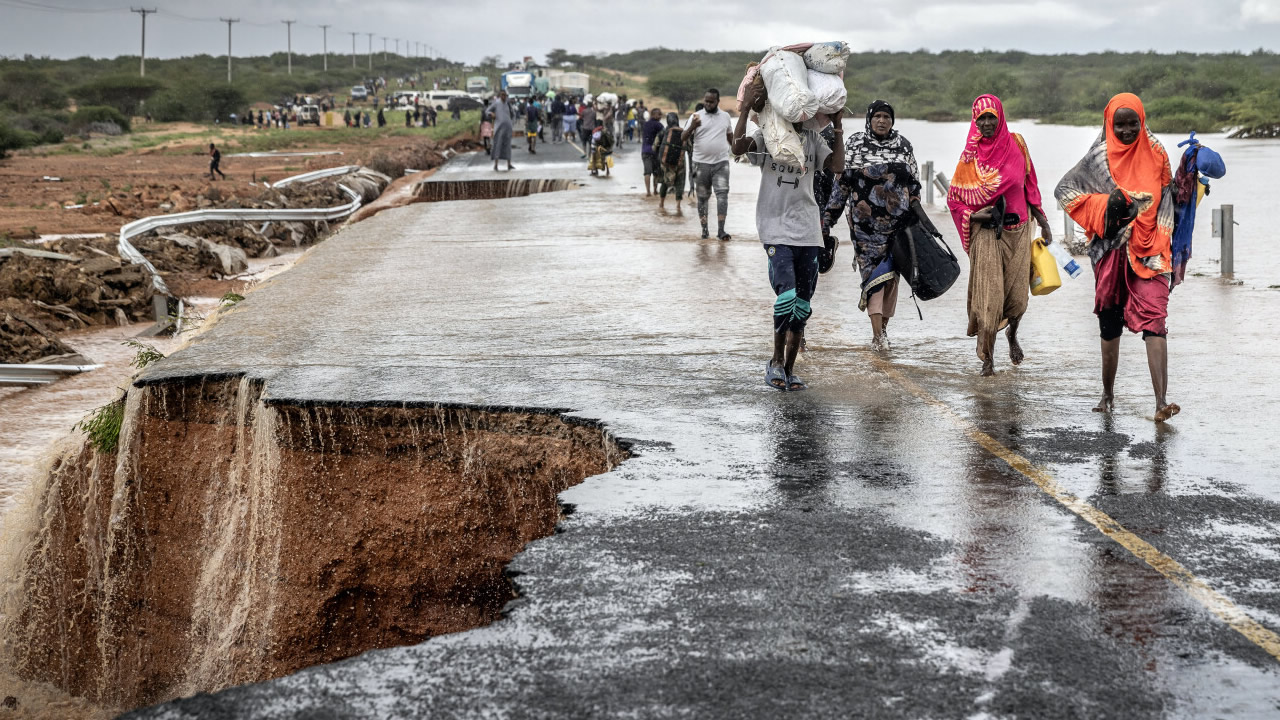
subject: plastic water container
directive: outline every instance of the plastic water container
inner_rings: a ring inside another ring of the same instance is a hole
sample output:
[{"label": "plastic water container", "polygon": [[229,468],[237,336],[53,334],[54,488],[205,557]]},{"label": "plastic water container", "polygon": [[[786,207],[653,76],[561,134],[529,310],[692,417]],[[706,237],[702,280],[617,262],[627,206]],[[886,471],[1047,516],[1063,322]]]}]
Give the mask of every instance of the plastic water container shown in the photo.
[{"label": "plastic water container", "polygon": [[1037,238],[1032,242],[1031,253],[1032,271],[1030,281],[1030,288],[1031,294],[1037,296],[1046,295],[1061,287],[1061,281],[1055,257],[1050,254],[1042,238]]},{"label": "plastic water container", "polygon": [[1068,253],[1061,243],[1056,242],[1045,246],[1057,262],[1060,267],[1072,278],[1078,277],[1081,273],[1082,269],[1078,263],[1069,252]]}]

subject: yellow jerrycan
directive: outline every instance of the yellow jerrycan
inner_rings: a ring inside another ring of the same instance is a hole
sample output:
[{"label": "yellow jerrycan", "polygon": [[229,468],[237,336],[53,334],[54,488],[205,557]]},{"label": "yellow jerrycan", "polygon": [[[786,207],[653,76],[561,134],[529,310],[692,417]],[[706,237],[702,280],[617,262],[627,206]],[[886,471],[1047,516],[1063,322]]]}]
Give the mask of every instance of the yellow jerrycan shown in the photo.
[{"label": "yellow jerrycan", "polygon": [[1032,295],[1040,296],[1049,294],[1061,286],[1061,279],[1056,260],[1048,250],[1042,238],[1037,238],[1032,242],[1031,255],[1031,273],[1030,288]]}]

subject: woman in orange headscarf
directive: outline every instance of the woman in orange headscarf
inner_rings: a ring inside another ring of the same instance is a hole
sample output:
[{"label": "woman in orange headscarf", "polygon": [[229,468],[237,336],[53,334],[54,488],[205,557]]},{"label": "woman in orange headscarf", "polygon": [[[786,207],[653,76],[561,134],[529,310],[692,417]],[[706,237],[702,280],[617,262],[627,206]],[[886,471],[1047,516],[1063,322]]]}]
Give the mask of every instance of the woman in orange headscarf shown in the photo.
[{"label": "woman in orange headscarf", "polygon": [[1114,380],[1118,364],[1119,340],[1124,328],[1143,333],[1156,403],[1155,421],[1162,422],[1179,413],[1179,405],[1166,402],[1167,376],[1167,311],[1172,275],[1171,239],[1174,225],[1174,206],[1169,158],[1164,148],[1147,127],[1144,106],[1138,96],[1126,92],[1113,97],[1104,111],[1104,128],[1086,155],[1058,184],[1054,196],[1091,239],[1088,248],[1096,280],[1095,309],[1100,325],[1104,395],[1095,412],[1110,412],[1114,407]]},{"label": "woman in orange headscarf", "polygon": [[1035,236],[1034,217],[1046,242],[1052,242],[1052,234],[1042,207],[1035,169],[1023,137],[1008,130],[1001,101],[993,95],[982,95],[974,101],[969,135],[948,192],[948,206],[970,260],[968,295],[968,336],[977,336],[977,353],[982,362],[982,376],[994,375],[994,348],[996,333],[1007,326],[1011,362],[1017,366],[1025,356],[1017,338],[1018,325],[1027,308],[1031,275],[1031,244]]}]

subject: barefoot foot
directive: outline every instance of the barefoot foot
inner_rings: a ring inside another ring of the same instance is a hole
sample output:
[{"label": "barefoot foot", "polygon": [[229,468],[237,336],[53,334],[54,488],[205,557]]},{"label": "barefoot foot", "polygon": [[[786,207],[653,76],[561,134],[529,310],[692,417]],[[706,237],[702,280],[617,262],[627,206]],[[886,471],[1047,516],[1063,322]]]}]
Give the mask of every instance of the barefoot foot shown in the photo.
[{"label": "barefoot foot", "polygon": [[983,377],[990,377],[995,375],[993,362],[989,360],[985,360],[982,366],[981,375]]},{"label": "barefoot foot", "polygon": [[1162,423],[1168,420],[1180,412],[1180,407],[1176,404],[1170,403],[1157,410],[1154,418],[1156,422]]},{"label": "barefoot foot", "polygon": [[1104,396],[1098,404],[1093,408],[1093,412],[1102,413],[1110,413],[1114,411],[1114,399],[1109,396]]},{"label": "barefoot foot", "polygon": [[1010,361],[1014,365],[1019,365],[1024,360],[1025,356],[1021,347],[1015,336],[1009,336]]}]

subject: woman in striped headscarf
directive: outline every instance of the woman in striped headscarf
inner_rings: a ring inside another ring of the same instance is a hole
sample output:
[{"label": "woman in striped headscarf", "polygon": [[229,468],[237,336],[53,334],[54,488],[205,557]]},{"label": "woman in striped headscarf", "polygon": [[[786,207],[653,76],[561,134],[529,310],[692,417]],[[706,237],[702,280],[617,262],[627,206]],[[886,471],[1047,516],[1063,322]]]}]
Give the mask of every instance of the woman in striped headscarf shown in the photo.
[{"label": "woman in striped headscarf", "polygon": [[971,128],[948,193],[948,206],[970,260],[970,276],[968,290],[968,336],[977,336],[977,353],[982,362],[982,376],[994,375],[994,346],[996,333],[1007,326],[1011,362],[1017,366],[1025,356],[1016,336],[1020,320],[1027,308],[1031,270],[1030,249],[1036,234],[1030,220],[1034,217],[1046,242],[1053,241],[1048,221],[1043,211],[1035,169],[1022,136],[1009,131],[1000,100],[992,95],[982,95],[973,102]]},{"label": "woman in striped headscarf", "polygon": [[1104,110],[1104,127],[1085,157],[1059,182],[1054,195],[1071,216],[1090,236],[1088,251],[1093,264],[1096,285],[1094,313],[1099,317],[1104,395],[1095,412],[1112,412],[1114,405],[1114,381],[1118,365],[1119,341],[1124,328],[1143,333],[1156,404],[1155,422],[1164,422],[1180,411],[1179,405],[1167,402],[1167,310],[1173,272],[1171,241],[1175,216],[1171,167],[1166,150],[1146,126],[1145,110],[1140,99],[1129,92],[1114,96]]}]

